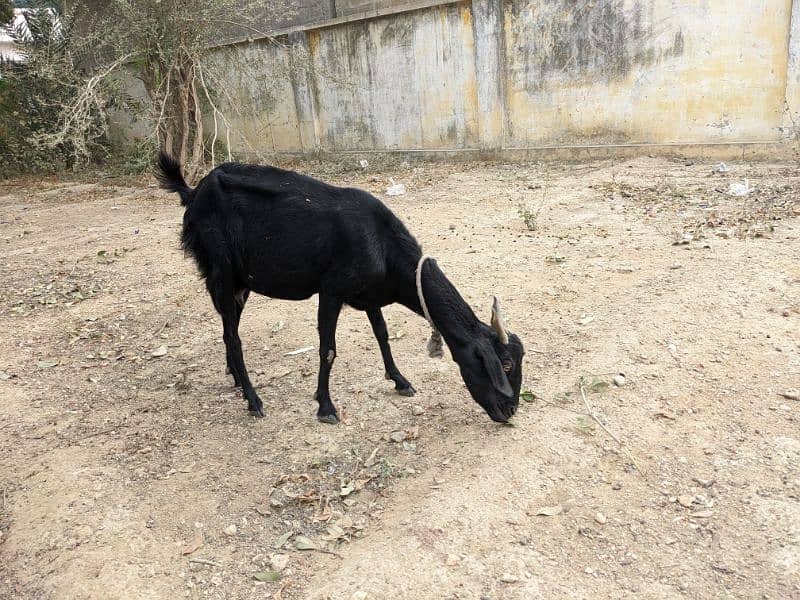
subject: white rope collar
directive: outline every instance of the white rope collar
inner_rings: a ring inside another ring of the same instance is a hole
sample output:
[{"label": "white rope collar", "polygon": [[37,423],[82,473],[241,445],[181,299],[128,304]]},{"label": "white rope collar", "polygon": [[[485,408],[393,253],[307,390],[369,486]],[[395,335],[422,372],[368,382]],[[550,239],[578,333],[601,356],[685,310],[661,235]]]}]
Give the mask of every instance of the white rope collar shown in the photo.
[{"label": "white rope collar", "polygon": [[430,258],[428,255],[423,255],[418,263],[416,271],[416,287],[421,306],[424,314],[424,316],[431,326],[435,328],[426,303],[422,287],[422,269],[424,262]]},{"label": "white rope collar", "polygon": [[423,255],[417,265],[415,277],[418,296],[424,316],[432,328],[432,333],[427,345],[427,349],[430,357],[439,358],[443,356],[443,347],[442,338],[431,317],[426,303],[422,287],[422,268],[426,260],[431,257]]}]

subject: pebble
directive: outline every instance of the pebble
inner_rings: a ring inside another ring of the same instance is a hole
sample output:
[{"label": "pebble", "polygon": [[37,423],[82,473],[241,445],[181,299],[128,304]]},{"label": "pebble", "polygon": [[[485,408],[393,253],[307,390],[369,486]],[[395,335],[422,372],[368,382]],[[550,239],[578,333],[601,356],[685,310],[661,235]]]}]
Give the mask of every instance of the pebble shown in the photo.
[{"label": "pebble", "polygon": [[682,495],[677,498],[678,503],[682,506],[686,508],[690,508],[693,504],[694,500],[694,497],[690,495]]},{"label": "pebble", "polygon": [[606,515],[601,512],[597,512],[594,518],[596,522],[600,524],[604,524],[608,521]]},{"label": "pebble", "polygon": [[785,309],[781,312],[784,317],[788,317],[791,316],[791,312],[789,309]]},{"label": "pebble", "polygon": [[289,556],[284,554],[274,554],[270,556],[270,565],[273,570],[279,572],[284,570],[287,566],[289,562]]},{"label": "pebble", "polygon": [[612,380],[615,386],[619,387],[623,387],[626,383],[626,379],[624,375],[620,373],[620,374],[615,375]]},{"label": "pebble", "polygon": [[232,536],[236,535],[237,531],[237,529],[236,525],[232,524],[225,528],[223,531],[227,536]]},{"label": "pebble", "polygon": [[357,591],[352,594],[351,599],[352,600],[366,600],[367,596],[367,593],[363,591]]},{"label": "pebble", "polygon": [[389,435],[390,440],[394,442],[399,443],[405,440],[406,436],[405,432],[403,431],[394,431]]},{"label": "pebble", "polygon": [[446,560],[446,565],[449,566],[456,566],[460,564],[460,559],[457,555],[453,554],[448,554]]},{"label": "pebble", "polygon": [[418,405],[414,405],[412,408],[412,415],[416,416],[420,416],[424,414],[425,412],[424,408]]},{"label": "pebble", "polygon": [[504,583],[515,583],[519,581],[519,579],[513,575],[509,573],[503,573],[501,576],[500,580]]}]

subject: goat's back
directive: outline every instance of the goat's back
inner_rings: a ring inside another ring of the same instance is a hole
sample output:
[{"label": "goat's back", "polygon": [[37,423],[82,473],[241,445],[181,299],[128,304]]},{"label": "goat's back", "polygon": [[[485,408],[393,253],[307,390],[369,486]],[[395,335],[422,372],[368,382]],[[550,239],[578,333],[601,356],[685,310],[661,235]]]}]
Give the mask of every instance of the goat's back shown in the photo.
[{"label": "goat's back", "polygon": [[382,284],[390,267],[391,255],[398,246],[419,252],[417,243],[397,217],[376,198],[362,190],[336,187],[303,175],[273,167],[227,163],[213,170],[198,185],[184,219],[183,244],[195,257],[204,276],[212,276],[226,265],[237,286],[276,298],[303,299],[321,290],[346,298],[362,297],[366,288]]}]

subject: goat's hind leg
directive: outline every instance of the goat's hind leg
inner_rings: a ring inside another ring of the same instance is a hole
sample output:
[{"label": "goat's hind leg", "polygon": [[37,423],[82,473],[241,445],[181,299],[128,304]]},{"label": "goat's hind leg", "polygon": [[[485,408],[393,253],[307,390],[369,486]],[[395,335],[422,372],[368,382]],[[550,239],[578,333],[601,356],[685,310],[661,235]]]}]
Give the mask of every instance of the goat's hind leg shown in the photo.
[{"label": "goat's hind leg", "polygon": [[207,280],[207,286],[215,307],[221,316],[223,324],[223,337],[226,348],[226,360],[235,381],[241,385],[243,396],[247,400],[249,412],[255,416],[264,417],[262,401],[251,384],[244,362],[240,339],[238,333],[238,326],[243,304],[239,305],[234,287],[226,282],[224,278],[211,276]]},{"label": "goat's hind leg", "polygon": [[319,421],[331,424],[339,423],[336,409],[330,397],[329,388],[329,377],[336,355],[335,331],[338,319],[343,303],[336,298],[320,293],[319,298],[318,318],[320,365],[317,389],[315,393],[315,398],[319,404],[317,415]]},{"label": "goat's hind leg", "polygon": [[[243,310],[250,293],[250,289],[244,289],[236,291],[235,295],[237,312],[235,325],[237,333]],[[237,377],[236,373],[232,368],[231,363],[226,352],[226,358],[227,366],[226,373],[231,374],[233,377],[235,387],[241,387],[241,383]]]},{"label": "goat's hind leg", "polygon": [[415,395],[416,391],[411,384],[399,371],[394,361],[389,344],[387,327],[380,308],[373,308],[366,311],[374,333],[379,345],[385,368],[385,375],[387,379],[394,381],[396,391],[401,395],[410,397]]}]

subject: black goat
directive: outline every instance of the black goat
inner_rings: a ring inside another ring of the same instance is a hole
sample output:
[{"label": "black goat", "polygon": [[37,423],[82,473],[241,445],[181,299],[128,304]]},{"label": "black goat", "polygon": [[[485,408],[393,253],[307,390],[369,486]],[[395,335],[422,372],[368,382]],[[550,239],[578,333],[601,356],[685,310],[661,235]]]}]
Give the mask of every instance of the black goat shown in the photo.
[{"label": "black goat", "polygon": [[[399,393],[410,396],[416,391],[394,364],[381,307],[398,302],[422,316],[425,312],[419,296],[423,294],[430,318],[445,340],[471,394],[494,421],[505,422],[515,413],[519,400],[523,347],[518,337],[505,331],[496,301],[492,309],[492,327],[481,322],[433,260],[422,261],[421,247],[400,220],[377,199],[363,190],[335,187],[296,173],[272,167],[229,163],[213,169],[193,190],[185,183],[179,164],[161,152],[156,175],[164,189],[179,193],[184,210],[182,246],[194,256],[213,302],[222,319],[228,367],[237,385],[241,387],[251,415],[264,416],[262,404],[246,372],[238,330],[240,317],[250,291],[279,299],[300,300],[319,293],[318,319],[320,366],[316,395],[319,421],[336,424],[338,416],[329,394],[329,376],[336,355],[335,332],[339,313],[344,304],[366,312],[380,347],[387,378],[393,380]],[[421,270],[419,292],[415,276]]]}]

